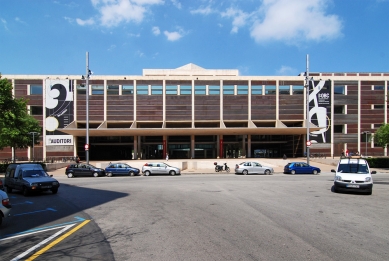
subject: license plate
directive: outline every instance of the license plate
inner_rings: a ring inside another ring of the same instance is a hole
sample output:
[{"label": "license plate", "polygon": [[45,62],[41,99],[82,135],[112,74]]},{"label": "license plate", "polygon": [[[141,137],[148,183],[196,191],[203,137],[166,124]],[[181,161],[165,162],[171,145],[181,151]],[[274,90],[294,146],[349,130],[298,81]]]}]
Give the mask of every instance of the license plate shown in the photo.
[{"label": "license plate", "polygon": [[349,184],[347,185],[346,186],[346,187],[351,188],[359,188],[359,185]]},{"label": "license plate", "polygon": [[41,188],[51,188],[51,186],[41,186]]}]

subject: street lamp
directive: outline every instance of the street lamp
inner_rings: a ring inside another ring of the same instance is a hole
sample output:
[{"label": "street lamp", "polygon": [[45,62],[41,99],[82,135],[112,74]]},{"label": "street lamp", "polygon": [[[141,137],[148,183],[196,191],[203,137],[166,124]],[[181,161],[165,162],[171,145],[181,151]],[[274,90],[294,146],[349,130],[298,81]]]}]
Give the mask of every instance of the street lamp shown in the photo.
[{"label": "street lamp", "polygon": [[35,135],[39,135],[39,133],[37,132],[29,132],[28,134],[32,135],[33,139],[32,148],[32,157],[33,161],[35,161],[34,150],[35,136]]},{"label": "street lamp", "polygon": [[307,129],[306,140],[307,141],[306,148],[307,163],[309,166],[310,150],[310,139],[309,120],[309,78],[309,56],[307,53],[306,60],[306,68],[305,79],[306,97],[306,125]]},{"label": "street lamp", "polygon": [[85,147],[86,159],[86,163],[89,164],[89,148],[90,150],[89,141],[89,80],[90,76],[92,73],[90,69],[89,68],[89,54],[90,53],[86,52],[86,77],[82,76],[82,79],[86,79],[86,140]]},{"label": "street lamp", "polygon": [[365,157],[367,157],[367,144],[368,142],[367,135],[370,134],[370,131],[364,131],[360,134],[365,134],[366,135],[365,138],[365,146],[366,144],[365,149]]}]

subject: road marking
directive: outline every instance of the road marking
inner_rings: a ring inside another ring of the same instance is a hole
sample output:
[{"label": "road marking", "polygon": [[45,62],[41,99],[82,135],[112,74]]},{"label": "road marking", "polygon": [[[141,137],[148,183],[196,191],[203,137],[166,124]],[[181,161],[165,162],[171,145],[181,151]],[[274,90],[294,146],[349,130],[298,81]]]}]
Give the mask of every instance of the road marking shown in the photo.
[{"label": "road marking", "polygon": [[64,227],[64,226],[80,222],[84,221],[86,219],[77,216],[75,217],[76,221],[67,222],[50,226],[43,227],[29,230],[13,234],[5,235],[4,237],[0,237],[0,241],[2,241],[19,237],[27,235],[31,235],[31,234],[43,232]]},{"label": "road marking", "polygon": [[28,204],[32,204],[34,203],[30,201],[26,201],[24,202],[13,204],[12,205],[12,206],[19,205]]},{"label": "road marking", "polygon": [[[26,260],[26,261],[30,261],[35,259],[57,244],[69,236],[74,233],[88,223],[91,220],[86,220],[71,230],[52,242],[45,247],[40,250],[27,259]],[[64,228],[43,241],[24,252],[13,259],[10,261],[17,261],[23,258],[50,241],[71,228],[77,224],[71,224],[73,225],[68,225],[64,227]]]},{"label": "road marking", "polygon": [[46,208],[48,209],[34,211],[32,212],[28,212],[12,215],[14,216],[18,216],[32,214],[43,212],[47,211],[51,211],[55,212],[58,211],[52,208]]}]

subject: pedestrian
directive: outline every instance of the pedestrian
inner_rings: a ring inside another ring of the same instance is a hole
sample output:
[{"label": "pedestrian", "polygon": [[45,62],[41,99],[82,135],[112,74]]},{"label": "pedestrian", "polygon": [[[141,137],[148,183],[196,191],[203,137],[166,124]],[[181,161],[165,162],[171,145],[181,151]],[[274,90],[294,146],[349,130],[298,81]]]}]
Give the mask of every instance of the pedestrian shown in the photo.
[{"label": "pedestrian", "polygon": [[342,150],[341,157],[344,158],[345,157],[345,153],[343,148]]},{"label": "pedestrian", "polygon": [[346,149],[346,157],[349,157],[349,151],[350,150]]},{"label": "pedestrian", "polygon": [[76,155],[76,163],[80,163],[80,159],[78,155]]},{"label": "pedestrian", "polygon": [[168,152],[166,155],[166,161],[168,161],[169,157]]}]

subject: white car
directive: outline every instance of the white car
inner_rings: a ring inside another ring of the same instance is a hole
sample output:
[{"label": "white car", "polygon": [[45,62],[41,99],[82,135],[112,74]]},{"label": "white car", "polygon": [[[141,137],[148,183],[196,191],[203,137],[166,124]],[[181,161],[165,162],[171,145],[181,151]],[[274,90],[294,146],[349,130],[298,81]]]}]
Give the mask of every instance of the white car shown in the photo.
[{"label": "white car", "polygon": [[346,158],[340,160],[336,170],[331,169],[331,172],[335,172],[334,183],[334,192],[345,191],[351,191],[364,192],[370,195],[372,194],[373,184],[373,180],[371,174],[376,174],[376,171],[370,171],[368,163],[365,159],[357,158]]},{"label": "white car", "polygon": [[236,163],[235,170],[235,174],[241,174],[245,175],[250,174],[261,174],[270,175],[274,173],[274,169],[271,167],[266,166],[262,165],[259,163],[257,162],[248,161],[237,164]]},{"label": "white car", "polygon": [[0,198],[1,202],[0,207],[0,225],[2,224],[2,220],[10,216],[11,205],[7,193],[1,190],[0,191]]}]

